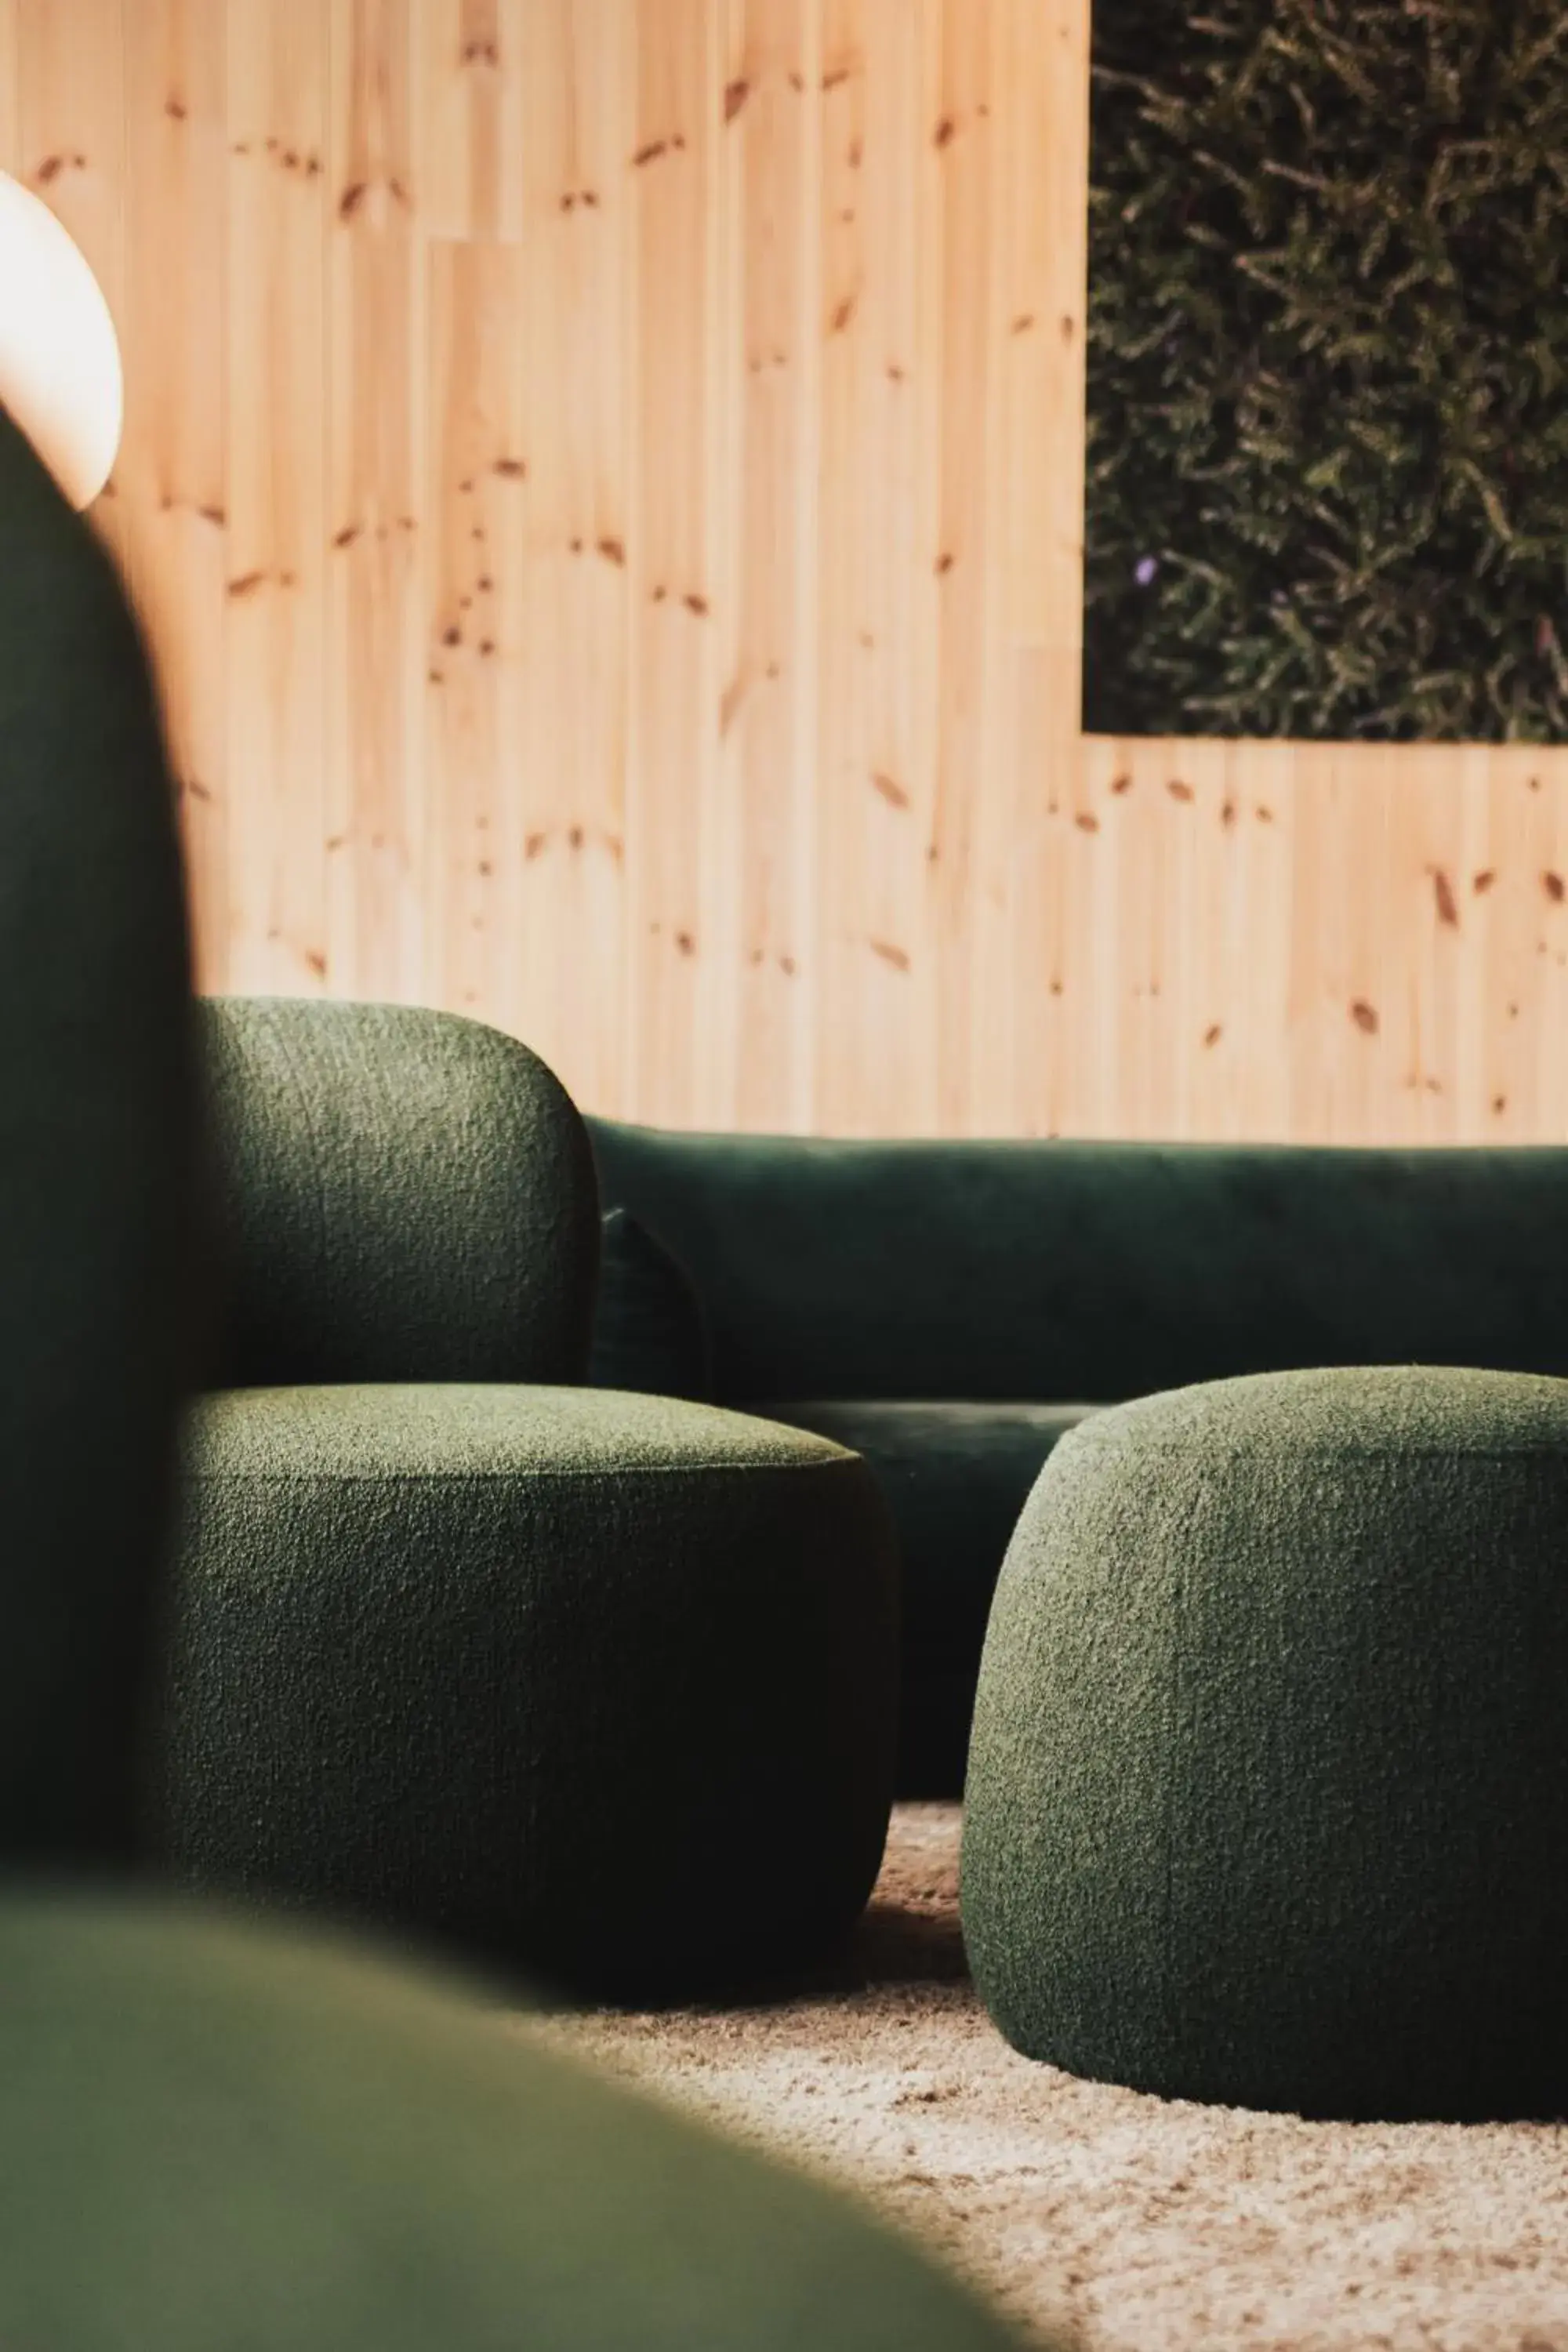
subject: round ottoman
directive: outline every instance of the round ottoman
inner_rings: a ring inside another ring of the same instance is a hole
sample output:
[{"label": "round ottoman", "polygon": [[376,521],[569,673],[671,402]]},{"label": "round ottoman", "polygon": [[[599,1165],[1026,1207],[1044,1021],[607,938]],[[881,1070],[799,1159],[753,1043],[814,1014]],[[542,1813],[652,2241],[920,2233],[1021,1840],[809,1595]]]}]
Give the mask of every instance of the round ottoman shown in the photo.
[{"label": "round ottoman", "polygon": [[203,1400],[186,1433],[185,1516],[159,1741],[159,1844],[182,1876],[205,1888],[248,1891],[425,1930],[535,1972],[569,1991],[614,1998],[666,1997],[788,1970],[831,1949],[864,1907],[879,1865],[892,1792],[896,1696],[896,1571],[886,1507],[860,1459],[824,1440],[713,1408],[615,1392],[497,1384],[236,1390]]},{"label": "round ottoman", "polygon": [[984,1654],[968,1773],[962,1874],[963,1928],[977,1985],[994,2021],[1018,2050],[1076,2073],[1173,2096],[1352,2119],[1545,2117],[1568,2105],[1568,1381],[1454,1369],[1381,1368],[1286,1372],[1161,1393],[1094,1417],[1057,1447],[1025,1510],[1001,1576]]}]

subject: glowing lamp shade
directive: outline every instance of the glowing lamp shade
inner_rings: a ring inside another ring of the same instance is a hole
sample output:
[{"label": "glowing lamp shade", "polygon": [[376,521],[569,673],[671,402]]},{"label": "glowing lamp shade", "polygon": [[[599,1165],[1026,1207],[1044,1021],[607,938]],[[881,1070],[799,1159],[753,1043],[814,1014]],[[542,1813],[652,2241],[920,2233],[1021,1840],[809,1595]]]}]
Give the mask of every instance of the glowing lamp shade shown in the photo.
[{"label": "glowing lamp shade", "polygon": [[118,343],[107,303],[83,255],[49,208],[16,181],[0,172],[0,402],[33,444],[67,496],[79,509],[90,504],[109,477],[119,444],[123,413],[123,383]]}]

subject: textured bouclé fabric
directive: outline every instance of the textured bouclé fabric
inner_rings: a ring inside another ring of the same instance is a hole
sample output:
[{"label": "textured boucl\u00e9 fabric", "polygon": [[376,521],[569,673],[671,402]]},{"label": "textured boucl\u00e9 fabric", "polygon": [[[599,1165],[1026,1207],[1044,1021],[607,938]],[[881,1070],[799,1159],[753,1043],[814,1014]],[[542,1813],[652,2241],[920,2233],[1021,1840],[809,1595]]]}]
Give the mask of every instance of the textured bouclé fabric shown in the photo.
[{"label": "textured boucl\u00e9 fabric", "polygon": [[0,990],[5,1052],[0,1099],[0,1228],[6,1255],[0,1294],[0,1488],[6,1514],[3,1640],[0,1643],[0,1859],[61,1863],[124,1858],[132,1843],[137,1722],[169,1493],[178,1391],[192,1368],[187,1254],[193,1214],[194,1066],[184,896],[171,782],[147,661],[111,561],[89,524],[70,510],[29,446],[0,409]]},{"label": "textured boucl\u00e9 fabric", "polygon": [[623,1209],[612,1208],[602,1220],[598,1292],[589,1381],[595,1386],[710,1402],[712,1393],[711,1343],[700,1302],[685,1269],[653,1233]]},{"label": "textured boucl\u00e9 fabric", "polygon": [[966,1792],[962,1901],[966,1945],[985,2005],[1015,2046],[1068,2071],[1173,2096],[1353,2119],[1552,2116],[1568,2110],[1568,1382],[1480,1371],[1398,1367],[1282,1373],[1157,1395],[1088,1420],[1055,1451],[1025,1512],[999,1581],[982,1664]]},{"label": "textured boucl\u00e9 fabric", "polygon": [[163,1844],[184,1877],[419,1928],[527,1966],[574,1991],[666,1991],[789,1969],[834,1947],[865,1905],[881,1853],[891,1795],[896,1685],[896,1568],[885,1506],[865,1465],[827,1441],[711,1408],[612,1391],[453,1384],[229,1391],[203,1400],[189,1425],[186,1515],[164,1731]]},{"label": "textured boucl\u00e9 fabric", "polygon": [[208,2352],[242,2346],[266,2352],[1022,2352],[1010,2328],[851,2200],[615,2086],[580,2062],[538,2045],[534,2028],[483,2011],[468,1990],[272,1925],[57,1898],[8,1902],[0,1912],[0,2068],[5,2083],[5,2129],[0,2136],[0,2341],[64,2352]]},{"label": "textured boucl\u00e9 fabric", "polygon": [[962,1792],[976,1677],[994,1587],[1009,1539],[1038,1473],[1056,1443],[1091,1409],[1075,1406],[898,1402],[851,1400],[762,1404],[753,1409],[824,1435],[863,1455],[889,1502],[900,1542],[902,1591],[900,1750],[897,1786],[900,1797],[957,1796]]},{"label": "textured boucl\u00e9 fabric", "polygon": [[236,998],[207,1000],[201,1008],[219,1214],[227,1266],[223,1341],[208,1386],[364,1381],[580,1381],[590,1345],[598,1219],[592,1160],[582,1121],[557,1080],[523,1045],[476,1022],[424,1008],[301,1000]]}]

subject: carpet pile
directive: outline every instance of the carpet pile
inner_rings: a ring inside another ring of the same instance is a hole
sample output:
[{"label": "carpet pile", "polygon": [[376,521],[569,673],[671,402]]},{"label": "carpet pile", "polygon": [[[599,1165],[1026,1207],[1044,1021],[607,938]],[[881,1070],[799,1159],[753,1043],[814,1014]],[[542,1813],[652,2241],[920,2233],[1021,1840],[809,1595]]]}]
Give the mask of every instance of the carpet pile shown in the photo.
[{"label": "carpet pile", "polygon": [[1568,2352],[1568,2126],[1346,2126],[1159,2100],[1031,2064],[1005,2045],[980,2008],[966,1972],[957,1907],[958,1807],[907,1804],[896,1810],[884,1870],[846,1969],[744,2006],[639,2013],[601,2010],[524,2027],[574,2047],[611,2072],[858,2189],[1033,2329],[1093,2352]]}]

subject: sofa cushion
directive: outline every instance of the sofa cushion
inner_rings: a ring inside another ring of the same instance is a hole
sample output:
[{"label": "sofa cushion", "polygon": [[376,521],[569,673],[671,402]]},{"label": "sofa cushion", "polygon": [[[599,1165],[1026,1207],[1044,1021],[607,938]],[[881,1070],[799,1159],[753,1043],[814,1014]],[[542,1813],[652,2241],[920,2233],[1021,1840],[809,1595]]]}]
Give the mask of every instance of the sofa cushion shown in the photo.
[{"label": "sofa cushion", "polygon": [[1058,1441],[1094,1409],[1080,1405],[828,1401],[773,1404],[752,1409],[837,1441],[867,1459],[891,1507],[902,1553],[903,1611],[899,1792],[901,1796],[952,1796],[962,1790],[972,1706],[993,1591],[1013,1530],[1040,1469]]},{"label": "sofa cushion", "polygon": [[712,1396],[711,1345],[703,1307],[685,1267],[654,1234],[626,1210],[611,1208],[602,1219],[598,1298],[588,1380],[592,1386],[705,1402]]}]

